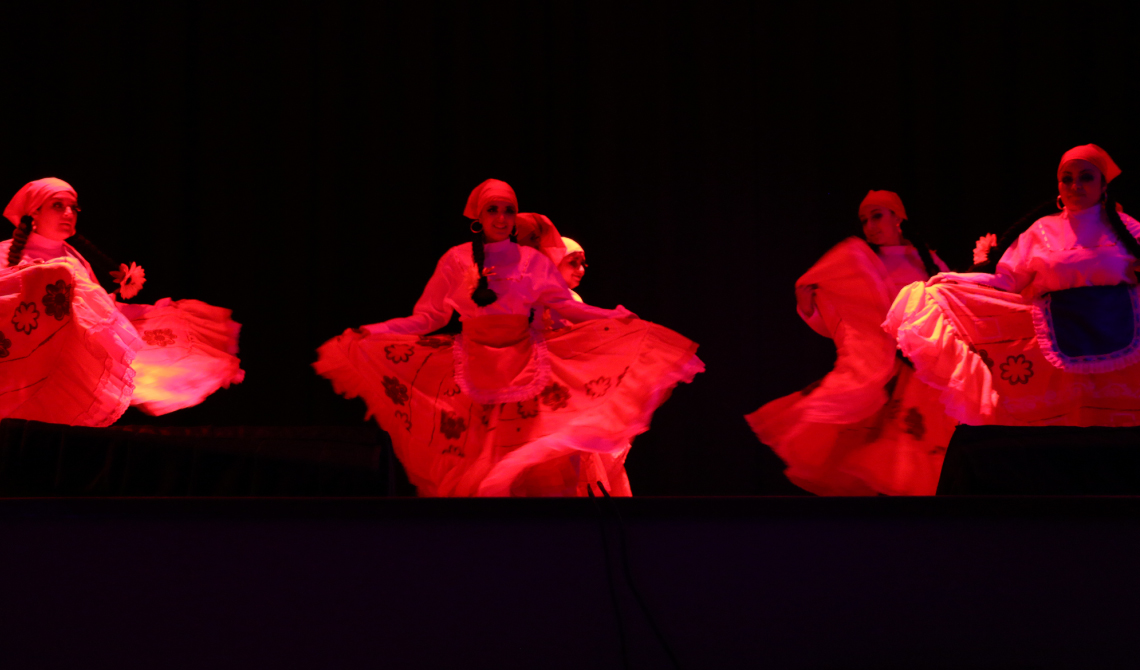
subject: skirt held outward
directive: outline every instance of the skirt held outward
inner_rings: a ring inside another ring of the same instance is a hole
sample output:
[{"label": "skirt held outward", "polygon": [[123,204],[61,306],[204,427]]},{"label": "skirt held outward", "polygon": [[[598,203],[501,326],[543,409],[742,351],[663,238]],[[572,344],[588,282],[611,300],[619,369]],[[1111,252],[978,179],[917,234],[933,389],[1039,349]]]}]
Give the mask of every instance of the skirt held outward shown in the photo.
[{"label": "skirt held outward", "polygon": [[30,262],[0,271],[0,418],[17,418],[64,424],[98,427],[111,425],[123,414],[132,399],[135,371],[130,367],[141,344],[135,329],[108,294],[89,278],[87,271],[77,259],[62,258],[46,262]]},{"label": "skirt held outward", "polygon": [[910,365],[896,359],[895,373],[875,395],[883,394],[885,399],[870,416],[858,421],[834,422],[819,418],[812,395],[819,387],[818,383],[798,392],[770,402],[745,418],[762,442],[770,446],[787,465],[785,476],[798,486],[815,494],[828,496],[889,495],[935,495],[946,449],[957,423],[944,412],[936,391],[917,379]]},{"label": "skirt held outward", "polygon": [[917,282],[902,289],[883,326],[898,339],[899,348],[914,362],[917,376],[938,391],[948,414],[964,423],[974,425],[1140,426],[1140,291],[1130,285],[1081,287],[1048,293],[1036,299],[973,284],[939,284],[929,287]]},{"label": "skirt held outward", "polygon": [[199,404],[215,391],[243,381],[245,375],[237,356],[240,325],[231,319],[231,310],[188,299],[174,301],[166,297],[153,305],[137,304],[122,304],[118,307],[129,319],[138,332],[141,342],[132,365],[136,373],[131,405],[150,415],[158,416]]},{"label": "skirt held outward", "polygon": [[675,384],[689,381],[703,369],[695,343],[662,326],[635,319],[589,321],[545,334],[529,327],[523,316],[484,316],[466,320],[462,336],[364,335],[351,332],[322,344],[314,368],[347,398],[363,397],[369,413],[391,437],[395,451],[421,496],[586,496],[588,484],[600,481],[615,495],[631,495],[623,464],[632,438],[648,429],[653,412],[666,400]]},{"label": "skirt held outward", "polygon": [[941,407],[938,392],[916,377],[911,367],[897,357],[897,344],[881,327],[891,302],[884,265],[862,240],[849,239],[834,247],[797,281],[797,287],[814,286],[814,303],[823,323],[820,330],[835,342],[837,355],[834,369],[821,380],[799,392],[771,401],[745,418],[762,443],[766,444],[787,464],[786,475],[794,484],[819,495],[935,495],[946,448],[957,424]]},{"label": "skirt held outward", "polygon": [[161,300],[155,305],[120,304],[92,279],[79,261],[71,258],[26,262],[0,271],[0,418],[18,418],[81,426],[102,427],[112,425],[131,404],[155,416],[197,404],[218,389],[243,380],[244,373],[236,356],[239,325],[229,319],[229,311],[192,300]]}]

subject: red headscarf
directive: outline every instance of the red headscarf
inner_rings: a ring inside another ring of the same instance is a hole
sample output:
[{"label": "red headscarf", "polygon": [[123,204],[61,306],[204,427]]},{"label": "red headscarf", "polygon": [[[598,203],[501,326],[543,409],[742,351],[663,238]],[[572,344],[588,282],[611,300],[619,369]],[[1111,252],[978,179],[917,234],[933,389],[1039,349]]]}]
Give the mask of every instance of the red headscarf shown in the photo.
[{"label": "red headscarf", "polygon": [[1088,144],[1074,147],[1063,154],[1058,169],[1058,178],[1065,163],[1072,160],[1084,160],[1093,164],[1104,176],[1107,184],[1121,174],[1121,170],[1104,150],[1095,144]]},{"label": "red headscarf", "polygon": [[897,216],[902,219],[907,220],[907,216],[901,199],[896,193],[884,190],[878,191],[874,190],[870,190],[859,206],[859,213],[860,217],[865,216],[870,209],[876,207],[883,207],[890,210]]},{"label": "red headscarf", "polygon": [[563,239],[550,219],[544,215],[536,213],[523,213],[519,212],[516,219],[517,237],[521,243],[532,238],[537,232],[537,239],[538,249],[557,265],[566,254],[566,250]]},{"label": "red headscarf", "polygon": [[60,179],[50,177],[33,181],[26,184],[18,191],[4,210],[4,216],[14,225],[18,225],[22,217],[30,214],[40,208],[46,201],[63,193],[68,193],[77,199],[77,194],[71,185]]},{"label": "red headscarf", "polygon": [[464,212],[464,216],[470,219],[477,220],[487,203],[498,200],[503,201],[508,201],[518,208],[516,195],[510,185],[503,181],[495,179],[488,179],[479,185],[470,193]]}]

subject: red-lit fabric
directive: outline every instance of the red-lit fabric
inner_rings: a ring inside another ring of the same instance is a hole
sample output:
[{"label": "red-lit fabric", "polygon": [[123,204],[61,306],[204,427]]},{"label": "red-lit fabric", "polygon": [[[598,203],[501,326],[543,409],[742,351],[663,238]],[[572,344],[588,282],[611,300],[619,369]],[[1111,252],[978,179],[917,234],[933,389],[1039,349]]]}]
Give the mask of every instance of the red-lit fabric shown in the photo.
[{"label": "red-lit fabric", "polygon": [[141,342],[131,366],[135,373],[135,385],[130,404],[153,416],[158,416],[200,404],[207,397],[218,390],[243,381],[245,373],[241,368],[237,354],[241,325],[231,319],[231,310],[190,299],[175,301],[165,297],[153,305],[139,304],[119,304],[120,311],[126,315],[139,334]]},{"label": "red-lit fabric", "polygon": [[1035,319],[1039,318],[1040,300],[974,283],[938,284],[928,287],[918,282],[902,290],[883,325],[915,367],[918,378],[940,390],[941,400],[950,414],[964,423],[1005,425],[1140,426],[1140,365],[1093,373],[1075,373],[1061,368],[1049,361],[1050,353],[1042,350]]},{"label": "red-lit fabric", "polygon": [[518,207],[517,199],[514,191],[510,185],[503,181],[495,179],[488,179],[476,187],[469,196],[464,212],[464,216],[474,220],[479,218],[487,203],[495,201],[507,201],[514,205],[516,212]]},{"label": "red-lit fabric", "polygon": [[[363,397],[371,414],[390,436],[397,454],[421,496],[586,496],[587,486],[600,480],[616,495],[631,495],[623,464],[631,438],[648,429],[651,416],[678,383],[689,382],[704,367],[695,354],[697,345],[665,327],[634,319],[597,319],[556,332],[499,347],[467,341],[478,330],[484,340],[504,322],[482,327],[481,316],[464,323],[464,336],[370,335],[349,332],[322,345],[315,369],[346,397]],[[545,350],[548,378],[529,396],[509,402],[479,402],[463,391],[458,375],[462,361],[489,370],[515,370],[513,379],[500,379],[502,393],[530,385],[541,372],[532,364],[537,350]]]},{"label": "red-lit fabric", "polygon": [[1064,153],[1058,167],[1058,177],[1060,177],[1062,169],[1067,162],[1074,160],[1084,160],[1093,164],[1104,176],[1108,184],[1123,172],[1115,163],[1106,151],[1094,144],[1076,146]]},{"label": "red-lit fabric", "polygon": [[[212,393],[244,378],[237,355],[240,325],[230,319],[230,311],[193,300],[171,301],[168,297],[153,305],[117,303],[95,280],[87,261],[70,246],[32,233],[20,265],[0,270],[0,345],[0,378],[0,419],[7,416],[74,425],[104,426],[114,422],[130,403],[148,414],[159,415],[199,404]],[[65,269],[68,276],[52,276],[60,289],[37,288],[38,268]],[[0,258],[6,259],[11,240],[0,241]],[[67,327],[57,334],[48,326],[67,319]],[[48,302],[66,319],[58,319],[48,312]],[[51,335],[41,342],[35,338]]]},{"label": "red-lit fabric", "polygon": [[130,366],[141,343],[133,326],[117,309],[111,297],[89,277],[87,269],[75,258],[65,257],[50,260],[24,263],[0,271],[0,418],[17,418],[73,425],[100,427],[112,424],[128,407],[134,387],[134,371]]},{"label": "red-lit fabric", "polygon": [[575,301],[556,267],[541,252],[505,240],[484,245],[485,267],[494,269],[488,283],[499,299],[484,307],[474,304],[470,295],[477,278],[471,242],[451,248],[440,260],[411,315],[365,326],[366,330],[374,334],[389,332],[411,334],[429,333],[446,326],[455,311],[464,322],[474,317],[496,314],[510,314],[529,317],[532,309],[539,305],[556,309],[565,317],[575,322],[601,318],[624,318],[632,314],[621,306],[612,310],[590,306]]},{"label": "red-lit fabric", "polygon": [[906,212],[900,197],[896,193],[883,190],[878,191],[874,190],[870,190],[861,203],[859,209],[860,218],[866,216],[873,207],[883,207],[890,210],[901,219],[908,219]]},{"label": "red-lit fabric", "polygon": [[860,238],[849,238],[831,250],[797,282],[797,286],[815,285],[815,302],[820,331],[835,341],[837,352],[836,368],[821,381],[797,393],[772,401],[746,417],[757,436],[786,462],[786,477],[803,488],[820,495],[934,495],[942,462],[955,422],[946,415],[937,392],[917,379],[895,356],[895,343],[880,327],[890,303],[889,272],[882,262]]},{"label": "red-lit fabric", "polygon": [[35,211],[49,199],[55,196],[66,193],[77,199],[77,192],[65,181],[52,177],[36,180],[25,184],[15,195],[4,210],[4,216],[14,225],[18,225],[22,217]]},{"label": "red-lit fabric", "polygon": [[[1036,221],[1011,244],[997,264],[996,273],[941,273],[937,279],[942,282],[967,282],[1018,293],[1028,299],[1034,299],[1048,292],[1084,286],[1110,286],[1122,283],[1135,284],[1132,265],[1136,261],[1120,243],[1103,212],[1103,205],[1097,204],[1085,210],[1070,212],[1067,208],[1060,213],[1044,217]],[[1122,211],[1118,213],[1127,230],[1135,237],[1140,237],[1140,222]]]}]

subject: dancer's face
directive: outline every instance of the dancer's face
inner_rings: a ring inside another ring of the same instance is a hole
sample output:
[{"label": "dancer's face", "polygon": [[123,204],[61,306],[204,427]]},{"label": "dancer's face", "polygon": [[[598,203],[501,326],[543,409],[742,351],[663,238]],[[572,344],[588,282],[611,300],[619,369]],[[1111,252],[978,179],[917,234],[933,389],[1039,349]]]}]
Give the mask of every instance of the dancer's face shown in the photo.
[{"label": "dancer's face", "polygon": [[866,238],[870,243],[880,246],[892,246],[901,244],[902,240],[901,227],[902,219],[891,210],[884,207],[873,207],[864,215],[860,214],[860,220],[863,226],[863,231]]},{"label": "dancer's face", "polygon": [[1079,211],[1091,207],[1099,202],[1107,186],[1100,171],[1090,162],[1078,158],[1067,162],[1062,166],[1058,180],[1058,188],[1061,199],[1067,209],[1071,211]]},{"label": "dancer's face", "polygon": [[508,201],[493,201],[488,203],[480,214],[479,220],[483,227],[484,240],[488,243],[500,242],[509,238],[516,224],[516,207]]},{"label": "dancer's face", "polygon": [[76,221],[79,210],[76,199],[71,194],[61,194],[46,201],[39,209],[32,213],[34,232],[56,241],[63,241],[74,235],[76,231]]},{"label": "dancer's face", "polygon": [[576,289],[579,285],[584,275],[587,266],[583,252],[573,252],[564,257],[559,265],[559,271],[570,289]]}]

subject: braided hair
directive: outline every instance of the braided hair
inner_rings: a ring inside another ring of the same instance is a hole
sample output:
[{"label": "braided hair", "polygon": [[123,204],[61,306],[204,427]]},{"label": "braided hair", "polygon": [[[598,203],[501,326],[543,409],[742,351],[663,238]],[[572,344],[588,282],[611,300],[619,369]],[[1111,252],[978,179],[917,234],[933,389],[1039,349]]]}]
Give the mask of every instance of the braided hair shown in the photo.
[{"label": "braided hair", "polygon": [[[88,262],[96,274],[97,281],[106,289],[114,285],[114,281],[109,272],[119,269],[119,264],[83,235],[77,233],[68,239],[68,243],[80,253]],[[6,260],[8,267],[15,267],[21,260],[30,234],[33,230],[33,218],[29,215],[23,215],[15,229]]]},{"label": "braided hair", "polygon": [[[499,296],[489,287],[489,278],[484,274],[485,253],[483,232],[481,228],[478,232],[473,232],[474,236],[472,247],[473,258],[477,267],[479,279],[477,284],[471,295],[473,302],[480,307],[485,307],[495,302]],[[517,226],[509,236],[510,241],[517,243]]]},{"label": "braided hair", "polygon": [[489,280],[484,271],[485,254],[483,234],[481,230],[474,234],[474,239],[472,243],[473,257],[477,267],[479,278],[476,287],[470,296],[478,307],[485,307],[495,302],[499,296],[489,287]]},{"label": "braided hair", "polygon": [[919,228],[915,226],[911,226],[909,220],[903,220],[900,230],[902,234],[902,238],[908,241],[914,246],[922,261],[926,272],[928,276],[932,277],[940,272],[941,270],[934,261],[931,250],[924,236]]},{"label": "braided hair", "polygon": [[14,267],[19,263],[22,258],[25,247],[32,229],[33,221],[32,217],[28,215],[23,215],[13,233],[11,245],[8,252],[7,263],[8,267]]}]

